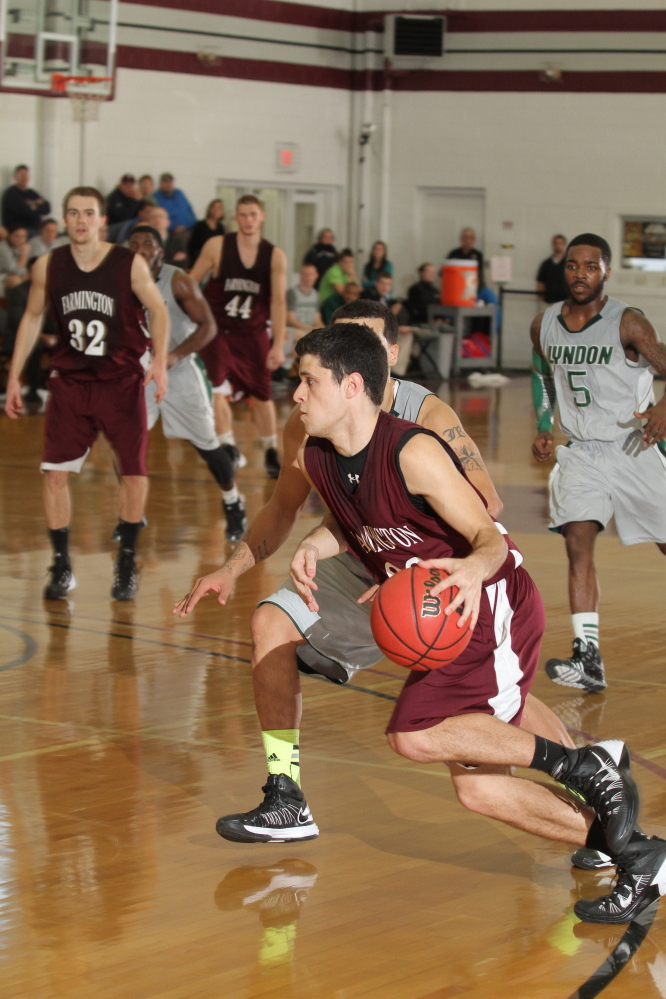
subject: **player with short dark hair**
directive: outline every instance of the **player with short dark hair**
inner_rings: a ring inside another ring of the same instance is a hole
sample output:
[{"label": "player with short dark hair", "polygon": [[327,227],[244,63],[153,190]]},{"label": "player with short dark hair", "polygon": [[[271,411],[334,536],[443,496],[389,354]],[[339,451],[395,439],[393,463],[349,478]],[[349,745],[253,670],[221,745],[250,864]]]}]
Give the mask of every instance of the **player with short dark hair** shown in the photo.
[{"label": "player with short dark hair", "polygon": [[[106,224],[103,196],[94,188],[76,187],[64,198],[64,220],[69,243],[37,259],[34,266],[27,307],[18,331],[7,385],[6,410],[11,419],[21,415],[20,374],[38,338],[47,307],[55,324],[58,341],[52,354],[43,461],[45,509],[54,559],[44,597],[62,600],[76,586],[69,555],[69,527],[71,515],[69,472],[79,472],[99,432],[103,432],[114,451],[120,476],[119,525],[120,544],[111,594],[115,600],[132,600],[136,591],[135,547],[142,524],[147,490],[146,448],[148,439],[144,385],[154,380],[158,403],[165,396],[167,381],[166,370],[168,315],[144,258],[100,239],[100,229]],[[153,359],[148,361],[150,341],[145,325],[144,307],[148,314],[153,345]]]},{"label": "player with short dark hair", "polygon": [[553,411],[557,401],[561,428],[570,439],[567,446],[555,449],[556,463],[550,478],[550,527],[564,536],[569,565],[569,595],[574,635],[572,657],[547,661],[546,672],[555,682],[596,694],[607,687],[599,645],[599,589],[594,560],[595,539],[613,517],[621,542],[626,545],[651,541],[666,555],[666,397],[655,403],[652,370],[666,378],[666,347],[642,312],[606,295],[605,285],[610,274],[611,248],[605,239],[593,233],[584,233],[571,240],[566,252],[565,277],[570,297],[539,314],[531,324],[534,366],[533,393],[539,431],[531,450],[540,463],[553,457]]},{"label": "player with short dark hair", "polygon": [[163,433],[166,437],[187,440],[205,461],[221,490],[226,521],[226,538],[230,541],[240,540],[247,525],[244,506],[234,479],[234,466],[226,451],[217,441],[209,385],[195,354],[215,337],[217,329],[212,313],[197,284],[185,272],[174,266],[163,263],[164,251],[161,235],[149,225],[138,225],[131,231],[128,244],[129,249],[143,255],[169,312],[169,352],[167,356],[168,392],[161,402],[156,402],[154,385],[145,388],[149,431],[161,416]]},{"label": "player with short dark hair", "polygon": [[[353,555],[345,553],[320,563],[317,579],[319,609],[312,613],[301,600],[291,579],[260,603],[253,617],[253,686],[269,773],[262,810],[267,814],[273,810],[276,786],[285,784],[293,790],[300,785],[300,748],[301,699],[299,673],[317,674],[336,684],[346,684],[358,670],[370,667],[383,658],[369,627],[369,604],[359,604],[356,599],[373,585],[374,579]],[[297,406],[286,422],[283,434],[284,456],[282,472],[270,499],[250,527],[243,542],[221,569],[197,581],[189,594],[175,605],[174,612],[186,616],[207,592],[218,593],[218,603],[225,604],[239,575],[277,550],[286,540],[307,498],[310,486],[298,465],[297,456],[306,434]],[[455,411],[421,385],[389,378],[382,396],[382,410],[412,420],[446,440],[496,517],[502,509],[500,501],[473,441],[465,432]],[[381,302],[356,301],[341,307],[335,314],[338,331],[350,323],[355,331],[363,323],[372,329],[390,362],[397,356],[397,320]],[[528,693],[521,724],[528,730],[573,748],[573,743],[553,713]],[[272,823],[273,831],[244,832],[244,841],[287,840],[303,836],[301,824],[292,820],[289,808]],[[238,816],[233,816],[230,826],[224,816],[216,825],[221,836],[239,840]],[[476,784],[480,811],[494,798],[491,779]]]},{"label": "player with short dark hair", "polygon": [[[376,585],[360,598],[368,600],[387,577],[414,564],[441,570],[447,576],[429,590],[433,598],[450,586],[458,590],[444,612],[459,615],[458,627],[468,621],[474,632],[465,650],[451,663],[426,672],[412,672],[401,691],[386,731],[392,750],[418,763],[447,762],[460,802],[472,810],[478,810],[474,785],[489,778],[493,782],[494,808],[484,813],[530,833],[580,846],[603,844],[618,863],[620,875],[614,891],[593,901],[576,902],[575,914],[586,922],[628,922],[666,891],[666,841],[637,832],[638,796],[631,774],[628,748],[615,740],[573,750],[519,728],[526,694],[536,672],[544,619],[541,597],[522,564],[522,555],[492,520],[450,448],[434,434],[380,410],[370,385],[378,368],[388,375],[386,355],[371,329],[346,327],[332,341],[329,330],[314,330],[297,343],[301,383],[294,394],[308,438],[299,451],[299,465],[329,510],[321,524],[302,541],[292,561],[292,579],[311,612],[317,610],[317,578],[320,562],[349,549],[373,576]],[[283,783],[274,789],[272,808],[293,811],[307,838],[311,819],[302,792]],[[238,833],[267,830],[267,808],[225,819],[228,839],[236,826]],[[587,805],[558,789],[512,776],[512,765],[545,772],[584,799]],[[354,358],[357,366],[339,381],[335,371],[356,366],[345,359]]]},{"label": "player with short dark hair", "polygon": [[199,284],[210,274],[204,293],[218,325],[218,336],[201,352],[213,389],[218,438],[238,466],[241,462],[232,427],[232,413],[226,397],[231,387],[254,399],[253,414],[265,454],[265,469],[270,478],[277,478],[280,470],[277,448],[277,419],[272,394],[271,373],[283,364],[286,329],[286,259],[282,250],[261,237],[261,230],[265,217],[263,205],[255,195],[245,195],[237,201],[235,217],[239,231],[207,239],[191,272],[192,279]]}]

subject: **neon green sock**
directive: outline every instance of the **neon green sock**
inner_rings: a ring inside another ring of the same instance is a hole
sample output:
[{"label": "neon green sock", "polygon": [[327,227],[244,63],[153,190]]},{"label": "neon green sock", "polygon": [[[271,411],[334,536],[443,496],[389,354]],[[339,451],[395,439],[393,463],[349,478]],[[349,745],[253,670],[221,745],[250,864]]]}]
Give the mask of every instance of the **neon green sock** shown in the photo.
[{"label": "neon green sock", "polygon": [[292,779],[300,786],[299,729],[287,729],[279,730],[262,731],[262,738],[266,756],[269,774],[284,774]]}]

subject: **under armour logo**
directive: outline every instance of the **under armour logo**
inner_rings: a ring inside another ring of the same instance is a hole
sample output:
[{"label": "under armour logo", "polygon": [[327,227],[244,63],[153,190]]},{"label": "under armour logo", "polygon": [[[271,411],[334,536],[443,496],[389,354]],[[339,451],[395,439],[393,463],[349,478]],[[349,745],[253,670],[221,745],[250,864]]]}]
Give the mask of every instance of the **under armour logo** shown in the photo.
[{"label": "under armour logo", "polygon": [[360,475],[358,474],[346,473],[348,474],[348,478],[351,484],[354,484],[359,485],[360,481]]}]

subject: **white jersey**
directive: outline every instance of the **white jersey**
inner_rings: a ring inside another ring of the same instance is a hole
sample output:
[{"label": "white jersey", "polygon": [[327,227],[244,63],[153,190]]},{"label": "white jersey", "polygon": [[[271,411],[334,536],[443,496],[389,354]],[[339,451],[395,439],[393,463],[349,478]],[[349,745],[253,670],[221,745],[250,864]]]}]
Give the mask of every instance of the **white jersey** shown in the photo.
[{"label": "white jersey", "polygon": [[181,270],[173,265],[163,264],[156,282],[158,288],[168,310],[170,331],[168,348],[171,352],[184,341],[197,326],[183,310],[174,296],[172,288],[172,279],[174,274]]},{"label": "white jersey", "polygon": [[433,393],[417,383],[395,379],[394,401],[390,414],[411,422],[417,422],[417,418],[425,398]]},{"label": "white jersey", "polygon": [[617,441],[642,425],[642,421],[634,417],[634,410],[641,411],[654,401],[652,372],[647,361],[640,356],[636,363],[627,359],[620,337],[620,324],[624,311],[631,307],[616,299],[608,298],[601,311],[578,332],[570,332],[562,314],[563,301],[548,308],[543,315],[540,332],[541,350],[549,363],[553,374],[559,410],[559,420],[562,431],[575,441]]}]

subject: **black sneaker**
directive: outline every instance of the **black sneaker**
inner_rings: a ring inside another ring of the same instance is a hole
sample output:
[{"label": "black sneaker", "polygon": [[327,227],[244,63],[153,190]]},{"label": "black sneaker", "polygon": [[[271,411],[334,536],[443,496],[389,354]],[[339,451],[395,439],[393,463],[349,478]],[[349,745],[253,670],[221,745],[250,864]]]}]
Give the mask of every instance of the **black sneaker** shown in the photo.
[{"label": "black sneaker", "polygon": [[277,448],[271,447],[266,449],[265,453],[264,466],[268,478],[277,479],[280,472],[280,463],[277,450]]},{"label": "black sneaker", "polygon": [[629,844],[618,858],[618,879],[612,892],[595,900],[579,900],[574,907],[575,914],[583,921],[601,923],[626,923],[631,921],[649,906],[666,893],[666,841],[657,837],[637,840]]},{"label": "black sneaker", "polygon": [[604,671],[604,666],[599,650],[593,642],[585,643],[582,639],[576,638],[573,643],[573,651],[571,659],[549,659],[546,663],[545,670],[550,679],[559,684],[584,690],[591,693],[603,692],[607,687]]},{"label": "black sneaker", "polygon": [[44,599],[51,600],[65,599],[68,593],[75,588],[76,584],[75,578],[72,572],[69,557],[55,554],[54,559],[54,563],[49,567],[50,581],[46,586],[43,593]]},{"label": "black sneaker", "polygon": [[226,522],[225,536],[228,541],[236,541],[241,539],[247,527],[247,519],[245,509],[242,501],[239,497],[237,501],[230,503],[223,502],[223,506],[227,523]]},{"label": "black sneaker", "polygon": [[296,783],[284,774],[268,776],[267,782],[262,789],[265,794],[264,801],[256,808],[249,812],[223,816],[216,822],[216,831],[221,837],[234,842],[262,842],[275,843],[289,841],[300,841],[314,839],[319,835],[318,827],[314,822],[309,808],[301,790]]},{"label": "black sneaker", "polygon": [[604,870],[615,867],[615,863],[610,856],[598,850],[586,847],[581,847],[572,854],[571,861],[572,866],[580,870]]},{"label": "black sneaker", "polygon": [[602,825],[610,852],[614,855],[621,853],[636,825],[639,809],[639,792],[630,772],[631,764],[629,750],[623,742],[618,740],[609,740],[574,750],[565,749],[567,758],[551,776],[557,781],[574,791],[580,793],[587,804],[594,809]]},{"label": "black sneaker", "polygon": [[221,444],[222,447],[229,457],[232,463],[234,471],[244,467],[247,465],[247,457],[241,453],[236,445],[226,444]]},{"label": "black sneaker", "polygon": [[135,555],[133,551],[121,548],[116,559],[114,573],[114,581],[111,592],[112,599],[119,601],[128,601],[134,599],[137,589],[136,568]]}]

